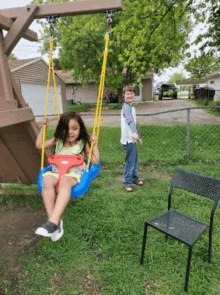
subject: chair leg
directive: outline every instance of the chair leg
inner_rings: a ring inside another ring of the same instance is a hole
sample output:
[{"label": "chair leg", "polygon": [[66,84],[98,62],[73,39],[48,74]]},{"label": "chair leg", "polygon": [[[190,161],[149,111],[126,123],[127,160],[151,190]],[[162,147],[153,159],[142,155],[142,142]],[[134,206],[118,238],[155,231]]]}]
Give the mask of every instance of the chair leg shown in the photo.
[{"label": "chair leg", "polygon": [[184,291],[187,292],[189,278],[190,270],[191,259],[192,253],[192,247],[189,247],[188,257],[187,266],[186,272],[185,285]]},{"label": "chair leg", "polygon": [[209,231],[209,243],[208,258],[208,262],[211,263],[211,258],[212,244],[212,229],[210,226]]},{"label": "chair leg", "polygon": [[139,263],[143,264],[145,249],[146,244],[147,232],[147,228],[148,226],[146,222],[145,221],[144,229],[143,242],[142,247],[141,262]]}]

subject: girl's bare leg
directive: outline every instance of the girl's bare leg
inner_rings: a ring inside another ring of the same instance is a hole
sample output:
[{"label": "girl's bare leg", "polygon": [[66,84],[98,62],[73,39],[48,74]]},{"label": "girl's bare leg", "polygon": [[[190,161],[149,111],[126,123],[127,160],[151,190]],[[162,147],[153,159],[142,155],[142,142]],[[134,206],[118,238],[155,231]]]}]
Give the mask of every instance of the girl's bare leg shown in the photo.
[{"label": "girl's bare leg", "polygon": [[47,212],[48,218],[49,220],[54,210],[55,200],[56,196],[54,186],[58,183],[58,179],[54,176],[50,175],[43,177],[43,188],[42,195],[45,207]]},{"label": "girl's bare leg", "polygon": [[71,191],[71,187],[77,183],[76,179],[73,178],[68,176],[64,176],[66,177],[61,178],[59,185],[59,191],[55,204],[53,212],[50,216],[49,219],[49,221],[57,225],[58,225],[60,218],[68,204],[70,200]]}]

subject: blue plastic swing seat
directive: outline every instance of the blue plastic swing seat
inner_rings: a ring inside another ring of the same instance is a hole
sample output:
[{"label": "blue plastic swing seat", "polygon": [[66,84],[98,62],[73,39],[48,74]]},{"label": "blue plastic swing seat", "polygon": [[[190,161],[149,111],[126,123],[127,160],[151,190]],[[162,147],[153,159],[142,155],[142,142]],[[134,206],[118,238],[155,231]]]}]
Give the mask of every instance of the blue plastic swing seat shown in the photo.
[{"label": "blue plastic swing seat", "polygon": [[[98,176],[101,166],[101,158],[99,158],[99,163],[96,165],[95,165],[91,163],[90,164],[88,172],[84,171],[81,177],[80,182],[73,186],[72,185],[71,192],[71,199],[76,198],[78,198],[84,195],[88,191],[93,180],[95,178]],[[38,180],[37,182],[38,186],[38,190],[40,194],[42,194],[43,184],[43,174],[49,171],[52,171],[52,165],[48,165],[50,166],[45,167],[39,171]],[[86,156],[85,161],[87,164],[87,158]]]}]

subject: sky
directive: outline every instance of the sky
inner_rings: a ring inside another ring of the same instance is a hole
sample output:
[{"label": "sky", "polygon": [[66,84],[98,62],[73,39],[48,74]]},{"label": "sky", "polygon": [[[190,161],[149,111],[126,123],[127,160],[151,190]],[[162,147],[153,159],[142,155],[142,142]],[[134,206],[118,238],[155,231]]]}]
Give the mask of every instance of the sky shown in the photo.
[{"label": "sky", "polygon": [[[41,55],[40,50],[39,52],[40,47],[38,42],[31,42],[24,39],[20,39],[22,40],[18,43],[13,52],[19,59],[25,59],[29,58],[40,57]],[[180,72],[184,74],[186,78],[190,76],[188,72],[184,70],[184,65],[181,65],[176,68],[171,68],[164,70],[161,76],[154,75],[154,85],[159,82],[167,82],[170,76],[176,72]],[[0,9],[10,8],[17,7],[23,7],[29,4],[31,0],[0,0]],[[205,30],[204,24],[200,25],[198,25],[191,34],[190,37],[190,42],[194,41],[197,35]],[[38,34],[38,37],[40,37],[41,25],[34,21],[30,27],[30,28]],[[198,50],[196,46],[192,46],[190,51],[193,52],[194,50]],[[46,54],[42,56],[48,63],[48,55]],[[57,55],[57,53],[55,53],[55,58]]]}]

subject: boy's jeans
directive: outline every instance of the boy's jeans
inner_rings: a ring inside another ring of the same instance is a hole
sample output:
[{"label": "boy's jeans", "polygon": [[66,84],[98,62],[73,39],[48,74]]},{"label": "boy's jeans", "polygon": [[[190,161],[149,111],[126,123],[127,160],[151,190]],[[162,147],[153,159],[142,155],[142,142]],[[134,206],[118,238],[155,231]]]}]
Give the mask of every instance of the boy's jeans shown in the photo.
[{"label": "boy's jeans", "polygon": [[138,154],[137,150],[136,143],[129,143],[126,145],[122,145],[124,150],[125,150],[126,155],[125,158],[125,170],[124,174],[123,185],[132,185],[133,182],[138,181],[139,178],[138,173]]}]

